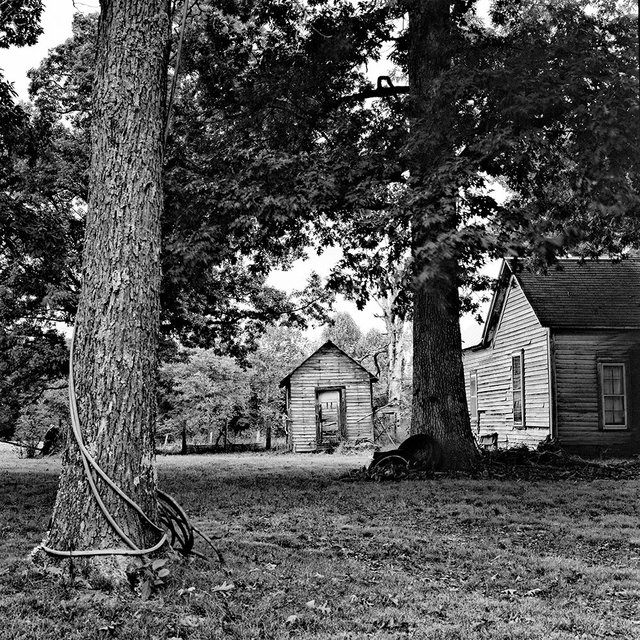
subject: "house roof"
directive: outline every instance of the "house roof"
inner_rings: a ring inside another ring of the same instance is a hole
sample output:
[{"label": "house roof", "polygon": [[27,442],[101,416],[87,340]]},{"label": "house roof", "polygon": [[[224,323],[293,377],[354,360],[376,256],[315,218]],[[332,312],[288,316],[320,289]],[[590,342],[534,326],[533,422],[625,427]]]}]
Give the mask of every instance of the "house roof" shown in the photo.
[{"label": "house roof", "polygon": [[330,340],[328,340],[317,349],[284,377],[279,384],[280,387],[287,385],[292,375],[302,367],[307,362],[326,347],[331,347],[339,352],[354,363],[368,374],[372,381],[377,381],[378,378],[370,372],[367,369],[341,349]]},{"label": "house roof", "polygon": [[543,326],[562,328],[640,328],[640,259],[584,261],[574,260],[561,260],[557,268],[550,269],[546,275],[523,271],[515,274],[517,280]]},{"label": "house roof", "polygon": [[503,263],[485,326],[480,346],[484,346],[493,338],[506,296],[508,284],[513,276],[521,288],[542,326],[561,329],[640,329],[640,258],[630,258],[622,260],[603,259],[587,261],[575,259],[563,259],[543,273],[518,268],[516,263],[509,261]]}]

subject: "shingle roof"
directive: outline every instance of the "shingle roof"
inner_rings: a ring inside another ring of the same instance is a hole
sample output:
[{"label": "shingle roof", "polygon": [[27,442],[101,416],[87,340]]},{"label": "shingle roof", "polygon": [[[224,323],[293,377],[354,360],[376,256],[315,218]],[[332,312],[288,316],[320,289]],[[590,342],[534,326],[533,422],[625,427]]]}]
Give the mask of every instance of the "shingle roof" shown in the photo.
[{"label": "shingle roof", "polygon": [[550,267],[546,274],[518,271],[509,266],[542,325],[554,328],[592,329],[601,328],[640,328],[640,258],[630,258],[618,261],[603,259],[583,262],[571,259],[560,260],[557,266]]}]

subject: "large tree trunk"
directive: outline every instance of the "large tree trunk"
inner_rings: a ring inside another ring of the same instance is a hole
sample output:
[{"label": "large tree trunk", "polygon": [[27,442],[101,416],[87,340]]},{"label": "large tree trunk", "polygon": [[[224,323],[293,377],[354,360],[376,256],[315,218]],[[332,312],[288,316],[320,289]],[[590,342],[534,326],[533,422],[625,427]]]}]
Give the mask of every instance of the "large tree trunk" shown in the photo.
[{"label": "large tree trunk", "polygon": [[[438,289],[435,282],[427,281],[414,292],[414,331],[413,335],[414,353],[413,400],[411,433],[430,433],[440,444],[443,451],[443,468],[461,470],[472,468],[476,462],[477,452],[471,429],[464,386],[464,377],[461,356],[461,340],[459,320],[459,303],[457,285],[442,281]],[[446,275],[455,274],[455,266],[447,262],[438,267],[447,271]]]},{"label": "large tree trunk", "polygon": [[435,81],[450,64],[450,2],[446,0],[411,0],[409,7],[409,46],[408,65],[410,89],[412,138],[415,144],[410,151],[411,183],[422,206],[413,215],[413,254],[415,274],[413,335],[414,339],[412,433],[428,433],[441,444],[443,451],[443,466],[448,469],[468,469],[474,465],[477,453],[471,430],[464,387],[459,320],[458,265],[455,253],[447,243],[448,236],[455,231],[458,221],[455,203],[456,185],[439,184],[435,176],[440,161],[453,153],[447,135],[455,114],[453,106],[438,98]]},{"label": "large tree trunk", "polygon": [[[74,366],[80,425],[89,451],[103,470],[140,506],[152,521],[157,521],[156,483],[154,465],[154,437],[156,410],[157,337],[159,321],[160,243],[162,144],[163,55],[167,32],[167,0],[102,0],[93,106],[92,148],[89,197],[83,265],[83,285],[77,316]],[[77,550],[127,547],[102,515],[90,491],[75,440],[70,434],[47,546],[58,550]],[[144,549],[159,541],[159,533],[148,525],[103,482],[98,480],[99,493],[118,524],[135,545]],[[114,555],[81,560],[88,573],[116,583],[124,578],[124,567],[130,560]]]}]

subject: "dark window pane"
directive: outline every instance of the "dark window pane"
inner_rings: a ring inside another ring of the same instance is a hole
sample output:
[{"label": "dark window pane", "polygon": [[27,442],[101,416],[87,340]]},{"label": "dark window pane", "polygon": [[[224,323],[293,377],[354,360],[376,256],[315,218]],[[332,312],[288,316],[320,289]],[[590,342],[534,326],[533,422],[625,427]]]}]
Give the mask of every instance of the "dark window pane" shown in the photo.
[{"label": "dark window pane", "polygon": [[623,365],[603,365],[603,393],[606,395],[612,394],[613,395],[622,395],[624,392],[623,377]]},{"label": "dark window pane", "polygon": [[610,396],[604,398],[605,420],[605,425],[625,425],[625,415],[624,398],[622,397]]},{"label": "dark window pane", "polygon": [[619,425],[624,425],[625,423],[625,415],[624,410],[619,410],[621,411],[614,410],[613,420],[612,424]]}]

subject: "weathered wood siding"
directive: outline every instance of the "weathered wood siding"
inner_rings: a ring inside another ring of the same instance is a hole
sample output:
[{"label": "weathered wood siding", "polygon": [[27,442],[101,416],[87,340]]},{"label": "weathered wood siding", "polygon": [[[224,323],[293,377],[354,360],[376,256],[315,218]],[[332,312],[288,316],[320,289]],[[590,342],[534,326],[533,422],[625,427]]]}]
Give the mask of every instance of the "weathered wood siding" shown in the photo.
[{"label": "weathered wood siding", "polygon": [[[541,326],[534,312],[516,281],[512,278],[505,299],[502,316],[496,330],[493,344],[478,350],[464,350],[463,355],[467,396],[469,400],[469,377],[472,370],[477,370],[477,404],[480,415],[480,435],[498,432],[499,446],[511,446],[519,444],[535,445],[550,433],[550,407],[547,330]],[[513,417],[512,392],[512,356],[522,351],[524,355],[524,394],[525,428],[515,428]],[[472,427],[476,433],[476,425],[472,423]]]},{"label": "weathered wood siding", "polygon": [[367,437],[373,441],[373,428],[371,390],[369,373],[333,346],[324,346],[291,375],[290,382],[289,411],[291,444],[295,452],[312,451],[317,448],[316,435],[316,390],[337,387],[345,387],[346,419],[346,433],[348,442]]},{"label": "weathered wood siding", "polygon": [[[556,382],[556,419],[559,439],[564,446],[579,448],[606,448],[631,451],[640,449],[640,331],[604,331],[576,332],[554,331],[552,339]],[[599,395],[598,360],[618,361],[626,364],[629,429],[619,430],[601,429]]]}]

